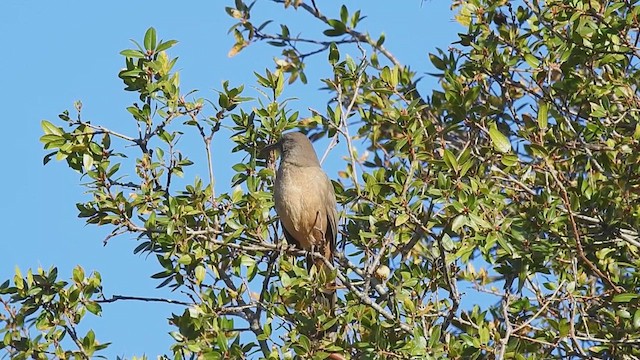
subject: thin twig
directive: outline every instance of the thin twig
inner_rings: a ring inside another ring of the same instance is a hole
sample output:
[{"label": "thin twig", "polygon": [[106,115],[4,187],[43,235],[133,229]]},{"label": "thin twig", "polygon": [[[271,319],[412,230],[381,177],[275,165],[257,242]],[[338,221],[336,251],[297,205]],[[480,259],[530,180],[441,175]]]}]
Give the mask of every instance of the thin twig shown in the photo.
[{"label": "thin twig", "polygon": [[[351,28],[347,27],[346,32],[354,38],[361,42],[364,42],[368,44],[384,55],[387,59],[397,66],[401,66],[401,64],[394,55],[390,52],[381,44],[379,44],[367,35],[359,32]],[[312,15],[323,22],[329,25],[329,19],[324,15],[320,11],[317,7],[314,7],[306,3],[301,3],[298,7],[305,10]],[[274,2],[279,3],[284,3],[284,0],[273,0]]]},{"label": "thin twig", "polygon": [[[91,357],[87,354],[85,350],[82,342],[79,338],[76,332],[74,327],[66,324],[65,324],[63,325],[62,325],[66,331],[70,336],[78,348],[80,352],[80,357],[87,360]],[[71,319],[68,319],[67,323],[71,323]]]},{"label": "thin twig", "polygon": [[181,305],[188,306],[192,306],[196,304],[188,302],[183,301],[164,298],[148,297],[131,296],[121,295],[113,295],[113,297],[94,300],[97,303],[113,303],[119,301],[132,301],[155,302]]},{"label": "thin twig", "polygon": [[450,272],[450,270],[446,260],[446,252],[442,243],[442,239],[449,227],[448,222],[436,239],[440,254],[440,258],[442,262],[442,267],[445,279],[449,288],[449,297],[452,302],[450,309],[448,311],[448,315],[443,321],[441,337],[444,337],[446,330],[451,323],[459,307],[461,298],[460,294],[458,290],[456,281]]},{"label": "thin twig", "polygon": [[577,253],[580,259],[597,275],[611,286],[615,292],[620,293],[624,291],[624,290],[612,281],[610,277],[606,275],[586,257],[582,244],[580,234],[576,223],[567,191],[563,183],[559,178],[558,172],[551,164],[547,163],[547,167],[551,175],[561,191],[562,198],[568,213],[570,222],[575,240]]},{"label": "thin twig", "polygon": [[[249,304],[243,300],[241,296],[236,297],[236,301],[241,308],[247,322],[248,320],[251,331],[255,334],[261,350],[264,356],[268,359],[270,352],[270,350],[268,345],[266,339],[262,339],[264,333],[262,327],[259,316],[257,316],[257,312],[253,312],[248,306]],[[220,277],[229,288],[237,292],[237,288],[227,273],[223,271],[219,271]]]},{"label": "thin twig", "polygon": [[499,346],[496,350],[496,360],[503,360],[505,356],[506,351],[509,340],[513,332],[513,327],[509,318],[509,313],[511,290],[511,284],[514,278],[510,278],[509,280],[505,282],[505,287],[504,285],[505,292],[502,298],[502,314],[504,318],[505,329],[505,333],[499,342]]},{"label": "thin twig", "polygon": [[559,285],[558,287],[551,296],[549,300],[544,302],[541,307],[534,315],[529,318],[524,322],[516,327],[516,328],[512,331],[516,333],[518,332],[527,326],[544,312],[552,301],[555,300],[558,293],[562,288],[564,285],[566,281],[564,279]]},{"label": "thin twig", "polygon": [[77,121],[70,124],[73,125],[80,125],[85,126],[94,130],[98,131],[97,133],[87,134],[86,135],[104,134],[108,134],[122,139],[133,143],[137,143],[137,140],[133,138],[128,136],[111,130],[102,126],[96,125],[86,122],[80,121]]}]

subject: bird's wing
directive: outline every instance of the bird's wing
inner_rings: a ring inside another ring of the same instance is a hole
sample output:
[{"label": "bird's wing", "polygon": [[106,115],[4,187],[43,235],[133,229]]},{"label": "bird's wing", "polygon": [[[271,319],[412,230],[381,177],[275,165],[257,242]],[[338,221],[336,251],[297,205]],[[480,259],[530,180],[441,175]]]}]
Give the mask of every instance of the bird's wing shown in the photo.
[{"label": "bird's wing", "polygon": [[334,189],[331,181],[327,177],[328,193],[330,198],[326,205],[327,221],[327,228],[325,238],[329,243],[330,255],[329,259],[332,260],[334,254],[336,250],[336,243],[338,228],[337,230],[338,215],[336,207],[336,202]]}]

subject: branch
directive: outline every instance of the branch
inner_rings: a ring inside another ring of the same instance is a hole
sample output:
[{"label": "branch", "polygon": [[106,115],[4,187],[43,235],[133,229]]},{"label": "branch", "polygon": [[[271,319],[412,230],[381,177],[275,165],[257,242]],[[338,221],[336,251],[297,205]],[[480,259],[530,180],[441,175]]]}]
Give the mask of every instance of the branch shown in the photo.
[{"label": "branch", "polygon": [[517,185],[529,194],[533,196],[537,196],[538,194],[534,190],[530,188],[520,181],[508,175],[501,169],[496,166],[491,166],[491,170],[499,173],[504,176],[506,176],[504,178],[500,177],[496,177],[496,179],[500,179],[499,180],[511,182]]},{"label": "branch", "polygon": [[[338,136],[338,132],[336,132],[336,133],[332,138],[320,161],[321,164],[323,164],[327,156],[332,149],[339,143]],[[308,109],[312,112],[313,112],[316,110]]]},{"label": "branch", "polygon": [[[269,260],[261,290],[260,294],[259,301],[262,304],[264,300],[264,296],[267,292],[269,283],[272,276],[273,272],[274,265],[280,253],[273,253],[269,258]],[[258,307],[257,312],[256,310],[257,318],[261,316],[262,307]]]},{"label": "branch", "polygon": [[113,303],[119,301],[131,301],[154,302],[158,302],[172,304],[182,305],[187,306],[192,306],[196,304],[182,301],[163,298],[147,297],[130,296],[122,295],[114,295],[110,298],[106,298],[95,300],[96,303]]},{"label": "branch", "polygon": [[496,360],[503,360],[505,356],[507,345],[511,336],[513,332],[513,327],[509,318],[509,313],[511,290],[511,286],[513,281],[513,277],[509,277],[505,282],[505,287],[504,285],[505,292],[502,298],[502,314],[504,318],[505,326],[505,334],[503,338],[499,341],[499,345],[497,349]]},{"label": "branch", "polygon": [[608,283],[616,293],[622,293],[624,290],[612,281],[610,277],[605,274],[586,257],[582,244],[580,234],[576,223],[567,191],[564,185],[560,179],[557,170],[547,162],[547,166],[554,180],[560,189],[563,201],[566,207],[576,244],[577,253],[580,259],[597,275]]},{"label": "branch", "polygon": [[[382,44],[378,45],[377,42],[370,38],[369,35],[365,34],[359,32],[354,29],[347,27],[345,32],[350,35],[355,39],[361,42],[364,42],[368,44],[384,55],[385,57],[395,65],[400,67],[401,63],[396,59],[394,55],[385,48]],[[312,6],[306,3],[301,3],[298,7],[303,9],[312,15],[326,24],[329,25],[329,19],[323,14],[320,11],[316,6]],[[272,0],[276,3],[280,3],[282,4],[286,1],[282,0]]]},{"label": "branch", "polygon": [[[210,199],[212,207],[216,208],[217,204],[215,197],[215,179],[213,169],[212,157],[211,150],[211,142],[214,135],[217,130],[217,125],[216,127],[212,127],[210,136],[206,136],[203,126],[198,122],[197,117],[197,113],[193,112],[188,112],[188,114],[191,118],[195,124],[203,140],[205,147],[207,157],[208,173],[211,190],[211,194]],[[219,227],[218,220],[218,216],[215,216],[213,220],[213,224],[216,229]]]},{"label": "branch", "polygon": [[442,327],[442,337],[446,334],[445,330],[449,327],[455,315],[460,304],[461,297],[457,287],[457,282],[453,279],[446,261],[446,252],[442,243],[442,239],[450,225],[447,223],[441,231],[439,235],[436,239],[438,246],[442,263],[443,272],[449,288],[449,297],[452,302],[451,308],[449,309],[447,318],[444,321]]},{"label": "branch", "polygon": [[[345,108],[343,100],[343,91],[341,82],[334,84],[337,94],[337,99],[341,113],[339,126],[335,127],[338,133],[344,136],[347,143],[347,147],[349,152],[349,156],[352,169],[352,176],[354,184],[356,188],[357,194],[360,194],[360,188],[358,180],[356,165],[357,165],[357,161],[355,157],[355,150],[352,143],[352,139],[349,132],[349,128],[347,120],[356,102],[363,78],[362,73],[361,72],[357,74],[357,78],[353,87],[353,94],[346,108]],[[366,60],[366,56],[363,49],[363,53],[363,58],[361,64],[357,69],[361,69]],[[334,124],[330,120],[327,125]]]},{"label": "branch", "polygon": [[[187,230],[187,234],[195,236],[212,244],[239,250],[246,252],[277,252],[282,251],[286,253],[298,256],[309,256],[322,260],[330,271],[336,271],[336,275],[345,286],[349,290],[364,304],[368,305],[389,321],[396,322],[402,330],[409,334],[413,334],[413,328],[409,325],[400,321],[365,294],[356,288],[356,286],[346,277],[331,263],[321,253],[304,251],[291,246],[285,248],[275,244],[267,242],[243,244],[227,242],[213,238],[207,235],[220,233],[217,230],[210,229],[199,231]],[[258,335],[262,334],[259,321],[254,313],[248,309],[243,310],[251,325],[252,331]],[[220,274],[226,285],[234,289],[235,285],[222,270]],[[147,229],[130,224],[130,230],[142,232],[147,232]],[[265,356],[269,354],[267,343],[261,345],[263,352],[266,351]],[[241,299],[238,299],[239,306],[249,305]],[[344,258],[344,254],[336,256],[339,258]]]},{"label": "branch", "polygon": [[[82,359],[90,359],[85,350],[81,340],[79,339],[74,327],[70,326],[65,323],[62,326],[70,336],[78,348]],[[67,323],[71,323],[70,319],[67,318]]]},{"label": "branch", "polygon": [[551,296],[549,300],[544,302],[541,307],[535,314],[514,329],[513,328],[513,333],[517,333],[521,330],[526,327],[546,310],[549,305],[556,297],[558,293],[562,288],[567,280],[563,280],[559,285],[558,287]]},{"label": "branch", "polygon": [[[255,334],[263,355],[267,358],[269,357],[270,351],[269,347],[265,339],[260,339],[264,333],[260,322],[260,318],[256,312],[251,311],[251,308],[239,295],[236,299],[236,301],[239,305],[238,307],[242,312],[249,323],[251,331]],[[219,271],[220,277],[229,288],[237,292],[237,288],[233,282],[228,275],[228,274],[223,271]]]},{"label": "branch", "polygon": [[[367,276],[363,270],[353,263],[345,256],[343,252],[338,252],[335,256],[338,261],[342,266],[351,270],[355,272],[359,276],[364,280]],[[382,283],[376,278],[372,276],[371,280],[374,284],[374,288],[378,294],[382,297],[388,296],[388,291],[384,287]]]},{"label": "branch", "polygon": [[[395,318],[392,314],[375,302],[369,297],[354,286],[351,282],[349,278],[336,271],[336,276],[353,294],[357,296],[362,303],[369,306],[375,310],[387,320],[398,323],[400,329],[409,334],[413,334],[413,328],[408,324],[402,322]],[[327,267],[332,271],[336,270],[334,266],[320,253],[306,253],[317,259],[322,259]]]},{"label": "branch", "polygon": [[382,257],[387,251],[387,247],[392,243],[392,238],[390,236],[385,237],[381,246],[378,252],[370,263],[366,272],[366,277],[363,278],[365,282],[364,290],[367,294],[369,289],[372,278],[374,280],[373,274],[378,268],[380,264]]},{"label": "branch", "polygon": [[[640,235],[637,230],[629,229],[619,228],[619,239],[632,245],[640,248]],[[508,175],[500,169],[494,166],[490,169],[497,172],[506,177],[496,177],[496,179],[511,182],[517,185],[527,193],[533,196],[537,196],[537,192],[520,181]],[[601,226],[606,226],[603,220],[593,217],[577,213],[572,213],[574,218],[593,224]],[[563,209],[568,215],[570,211],[566,209]]]},{"label": "branch", "polygon": [[78,120],[70,124],[73,125],[82,125],[97,131],[94,135],[97,134],[108,134],[113,136],[136,144],[138,140],[111,130],[102,126],[94,125],[90,123]]},{"label": "branch", "polygon": [[576,335],[576,339],[583,341],[590,341],[597,342],[614,344],[631,345],[639,345],[640,343],[640,339],[609,339],[597,338],[589,336],[580,335]]}]

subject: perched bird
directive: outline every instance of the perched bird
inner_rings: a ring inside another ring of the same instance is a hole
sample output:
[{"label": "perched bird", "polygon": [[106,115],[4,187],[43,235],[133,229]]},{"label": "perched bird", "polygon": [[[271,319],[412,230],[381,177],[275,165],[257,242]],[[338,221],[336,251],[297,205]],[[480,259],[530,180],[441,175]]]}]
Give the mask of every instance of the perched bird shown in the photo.
[{"label": "perched bird", "polygon": [[[337,214],[335,193],[331,182],[322,168],[310,140],[303,134],[298,132],[291,132],[282,135],[281,139],[275,143],[266,147],[263,151],[279,150],[281,157],[274,185],[274,199],[276,212],[279,217],[288,243],[293,244],[302,249],[321,253],[327,260],[332,261],[336,246],[337,228]],[[329,300],[329,305],[332,310],[335,303],[335,290],[323,289],[324,298]],[[326,268],[324,261],[320,259],[308,259],[309,270],[315,263],[317,270]]]}]

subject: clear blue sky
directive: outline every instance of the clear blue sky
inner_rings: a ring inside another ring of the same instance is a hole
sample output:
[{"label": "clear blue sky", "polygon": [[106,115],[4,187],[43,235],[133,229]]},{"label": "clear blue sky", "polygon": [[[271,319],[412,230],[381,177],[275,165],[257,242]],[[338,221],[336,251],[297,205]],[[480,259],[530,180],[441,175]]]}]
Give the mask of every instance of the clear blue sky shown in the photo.
[{"label": "clear blue sky", "polygon": [[[164,290],[155,290],[156,282],[148,277],[159,270],[154,260],[131,254],[137,243],[129,235],[113,239],[105,248],[101,243],[108,230],[85,225],[77,216],[75,203],[86,199],[79,175],[60,162],[42,166],[43,149],[38,139],[41,135],[40,121],[44,119],[55,121],[62,110],[72,110],[74,100],[82,100],[84,118],[115,128],[131,122],[124,108],[136,100],[135,94],[125,92],[117,74],[124,62],[118,52],[131,46],[129,39],[141,39],[148,26],[156,27],[159,38],[180,40],[170,53],[180,58],[176,68],[181,70],[182,90],[199,89],[203,97],[217,98],[212,90],[220,88],[222,80],[230,80],[232,85],[246,84],[247,96],[256,96],[253,72],[273,67],[273,58],[279,50],[262,44],[252,46],[230,60],[226,55],[234,40],[226,32],[233,22],[223,10],[234,1],[200,1],[181,3],[173,1],[55,1],[3,0],[0,4],[0,28],[2,52],[0,63],[3,73],[1,96],[4,100],[3,133],[0,149],[2,155],[0,221],[3,231],[0,241],[0,280],[12,278],[16,265],[22,269],[57,266],[61,278],[70,278],[72,268],[79,263],[88,272],[95,270],[101,273],[106,294],[179,297]],[[401,61],[420,73],[432,71],[427,55],[438,47],[445,49],[463,29],[455,23],[447,1],[346,1],[349,10],[360,8],[367,17],[361,24],[361,29],[375,35],[385,32],[387,46]],[[103,354],[109,358],[147,354],[151,358],[168,352],[172,340],[167,333],[174,329],[166,322],[172,311],[182,312],[180,308],[163,305],[127,302],[104,305],[102,318],[88,315],[83,329],[93,328],[99,341],[113,343]],[[308,116],[307,107],[323,109],[328,97],[315,78],[329,74],[324,54],[308,63],[310,85],[291,87],[284,95],[299,98],[294,107],[300,108],[302,116]],[[292,32],[317,36],[317,23],[305,14],[285,11],[265,0],[258,0],[254,19],[285,19]],[[219,137],[214,147],[218,193],[228,190],[231,174],[228,140]],[[332,17],[337,17],[338,3],[318,1],[318,5]],[[434,80],[426,75],[421,87],[426,91],[435,86]],[[328,168],[327,172],[335,179],[337,169]],[[199,174],[187,171],[187,181]]]}]

